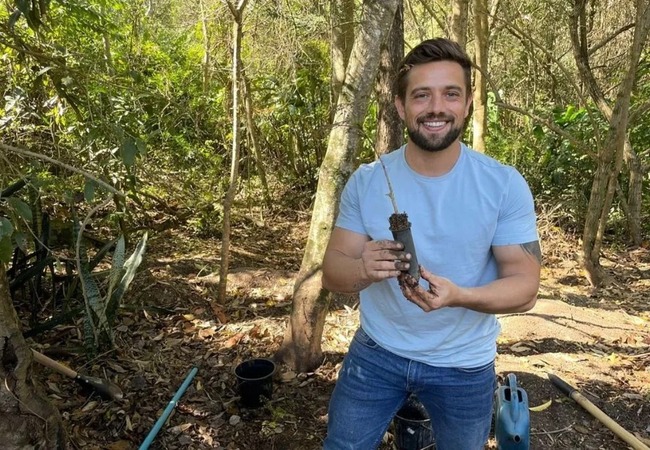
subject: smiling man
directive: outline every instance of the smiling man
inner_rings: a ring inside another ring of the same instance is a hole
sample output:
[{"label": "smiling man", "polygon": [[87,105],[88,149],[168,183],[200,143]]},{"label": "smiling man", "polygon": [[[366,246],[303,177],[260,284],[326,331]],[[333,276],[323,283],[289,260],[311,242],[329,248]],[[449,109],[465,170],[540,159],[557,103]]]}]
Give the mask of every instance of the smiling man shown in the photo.
[{"label": "smiling man", "polygon": [[411,256],[393,239],[388,227],[388,218],[392,212],[384,170],[379,162],[361,166],[348,181],[341,198],[340,212],[323,260],[323,286],[332,292],[360,292],[360,325],[345,358],[330,403],[326,450],[377,448],[394,415],[411,394],[416,395],[429,413],[438,450],[483,450],[490,428],[495,378],[496,339],[500,329],[495,314],[526,311],[534,306],[538,290],[541,258],[533,199],[525,179],[514,169],[467,147],[459,140],[471,107],[471,61],[457,44],[442,38],[419,43],[402,61],[395,84],[395,105],[408,131],[408,144],[381,157],[399,207],[409,213],[421,277],[419,282],[406,273]]}]

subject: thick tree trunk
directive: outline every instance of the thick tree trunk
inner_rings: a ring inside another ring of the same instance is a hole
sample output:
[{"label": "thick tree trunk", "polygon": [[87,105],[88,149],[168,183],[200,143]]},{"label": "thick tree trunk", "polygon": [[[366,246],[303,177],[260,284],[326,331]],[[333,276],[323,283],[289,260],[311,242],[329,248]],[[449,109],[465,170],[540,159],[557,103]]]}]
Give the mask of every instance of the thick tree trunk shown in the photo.
[{"label": "thick tree trunk", "polygon": [[469,0],[454,0],[452,3],[452,13],[449,31],[449,37],[458,43],[462,48],[466,47],[467,38],[468,20]]},{"label": "thick tree trunk", "polygon": [[379,155],[389,152],[401,146],[404,139],[404,127],[394,104],[394,94],[392,88],[392,82],[395,78],[398,65],[404,55],[403,0],[398,0],[398,5],[390,32],[381,49],[378,80],[376,86],[376,91],[378,111],[377,127],[375,145],[375,151]]},{"label": "thick tree trunk", "polygon": [[474,44],[475,52],[475,64],[481,69],[475,71],[475,84],[473,102],[473,128],[472,126],[473,136],[472,145],[475,150],[484,153],[486,148],[485,142],[487,131],[487,119],[488,115],[487,106],[487,81],[483,73],[488,71],[488,56],[489,40],[488,17],[488,4],[487,0],[475,0],[474,7],[474,18],[475,40]]},{"label": "thick tree trunk", "polygon": [[55,407],[46,399],[32,379],[31,369],[32,359],[32,352],[24,340],[11,299],[4,264],[0,263],[0,381],[0,447],[4,450],[31,449],[35,448],[54,449],[66,449],[67,445],[64,436],[61,417]]},{"label": "thick tree trunk", "polygon": [[328,296],[321,286],[321,265],[326,246],[332,230],[338,209],[340,194],[353,169],[352,162],[357,153],[362,134],[362,126],[379,63],[380,47],[388,32],[397,6],[397,0],[364,0],[362,19],[346,71],[345,82],[340,95],[326,154],[320,169],[318,185],[307,244],[297,280],[294,286],[293,307],[281,347],[276,355],[277,359],[287,364],[299,372],[311,371],[322,363],[321,339],[328,306]]}]

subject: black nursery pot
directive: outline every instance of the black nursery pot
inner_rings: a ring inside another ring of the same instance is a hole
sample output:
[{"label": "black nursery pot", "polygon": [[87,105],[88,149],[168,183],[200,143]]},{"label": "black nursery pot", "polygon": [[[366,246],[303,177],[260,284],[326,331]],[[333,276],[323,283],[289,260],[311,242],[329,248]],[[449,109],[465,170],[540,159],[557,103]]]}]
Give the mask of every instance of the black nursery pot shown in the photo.
[{"label": "black nursery pot", "polygon": [[404,246],[404,251],[411,254],[411,258],[409,261],[409,268],[406,272],[412,276],[417,280],[419,280],[419,266],[411,230],[411,224],[406,213],[399,214],[395,213],[389,217],[390,230],[391,230],[394,240],[401,242]]},{"label": "black nursery pot", "polygon": [[260,358],[256,358],[241,363],[235,369],[235,374],[237,378],[237,385],[242,406],[250,408],[256,408],[262,406],[265,400],[269,400],[272,398],[273,386],[273,378],[276,368],[274,362],[268,359]]}]

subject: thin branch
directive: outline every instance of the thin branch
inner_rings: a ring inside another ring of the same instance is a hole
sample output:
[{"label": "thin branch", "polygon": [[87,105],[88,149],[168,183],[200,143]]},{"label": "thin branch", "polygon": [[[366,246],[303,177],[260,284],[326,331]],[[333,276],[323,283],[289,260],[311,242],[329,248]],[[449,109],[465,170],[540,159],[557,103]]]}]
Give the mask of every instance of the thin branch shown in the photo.
[{"label": "thin branch", "polygon": [[588,50],[588,55],[590,56],[601,48],[606,45],[612,40],[624,32],[636,26],[635,22],[628,24],[615,31],[600,42]]},{"label": "thin branch", "polygon": [[427,0],[422,0],[420,3],[434,20],[435,20],[441,30],[445,30],[445,26],[439,18],[438,16],[433,9],[429,4]]},{"label": "thin branch", "polygon": [[0,148],[16,154],[32,158],[39,159],[64,168],[72,172],[77,173],[94,182],[108,191],[122,198],[126,198],[125,194],[89,173],[85,171],[44,155],[15,147],[0,142]]},{"label": "thin branch", "polygon": [[643,115],[648,111],[650,110],[650,100],[649,100],[639,106],[633,111],[630,113],[629,118],[629,124],[632,125],[637,119],[638,118]]}]

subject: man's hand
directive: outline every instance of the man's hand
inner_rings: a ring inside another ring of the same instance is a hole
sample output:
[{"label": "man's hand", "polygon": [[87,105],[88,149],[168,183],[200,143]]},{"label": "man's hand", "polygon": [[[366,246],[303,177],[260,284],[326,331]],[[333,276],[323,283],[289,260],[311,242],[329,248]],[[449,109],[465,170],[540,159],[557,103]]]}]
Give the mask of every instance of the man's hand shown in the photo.
[{"label": "man's hand", "polygon": [[437,276],[420,266],[420,276],[429,283],[429,289],[425,290],[411,275],[404,273],[399,276],[399,282],[403,295],[410,301],[418,306],[426,312],[433,311],[449,305],[453,304],[453,300],[459,291],[459,287],[446,278]]},{"label": "man's hand", "polygon": [[403,246],[399,241],[385,240],[367,241],[364,245],[361,257],[366,277],[369,281],[374,282],[382,281],[389,278],[397,277],[405,270],[409,268],[410,255],[403,251]]},{"label": "man's hand", "polygon": [[335,227],[333,231],[327,248],[325,252],[322,269],[322,286],[332,292],[355,293],[367,287],[372,283],[398,277],[402,270],[408,270],[410,255],[403,251],[403,243],[391,240],[372,240],[366,235]]}]

